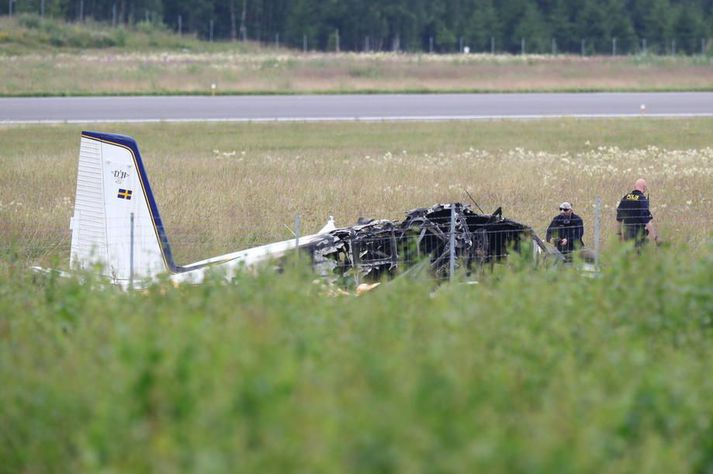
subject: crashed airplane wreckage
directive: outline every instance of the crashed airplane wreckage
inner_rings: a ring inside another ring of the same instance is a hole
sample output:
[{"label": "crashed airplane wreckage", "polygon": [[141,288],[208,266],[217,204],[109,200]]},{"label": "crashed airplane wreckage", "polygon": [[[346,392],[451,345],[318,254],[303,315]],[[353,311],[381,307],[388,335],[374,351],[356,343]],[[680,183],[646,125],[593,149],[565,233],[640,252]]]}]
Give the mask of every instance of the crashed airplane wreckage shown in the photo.
[{"label": "crashed airplane wreckage", "polygon": [[447,278],[451,270],[451,254],[455,255],[454,267],[468,273],[487,264],[496,262],[506,257],[509,251],[519,252],[532,242],[534,254],[538,255],[544,252],[559,255],[556,250],[548,249],[529,227],[502,217],[500,207],[492,214],[478,214],[467,205],[461,203],[437,204],[430,208],[420,208],[409,211],[403,221],[371,220],[349,227],[332,230],[309,246],[315,270],[323,276],[346,276],[355,272],[360,280],[377,281],[386,277],[394,277],[401,271],[424,260],[428,260],[432,275],[438,278]]},{"label": "crashed airplane wreckage", "polygon": [[536,254],[557,252],[550,249],[526,226],[502,217],[500,209],[490,215],[475,213],[469,206],[457,203],[411,210],[403,221],[374,220],[343,228],[336,228],[332,220],[315,234],[243,250],[180,266],[174,262],[170,246],[136,141],[128,136],[86,131],[81,136],[74,214],[69,225],[72,231],[70,268],[97,269],[112,282],[123,287],[136,286],[137,282],[151,280],[164,273],[174,283],[201,283],[209,271],[218,270],[230,277],[240,268],[283,257],[296,250],[310,254],[316,272],[327,277],[344,277],[351,274],[358,279],[375,281],[392,276],[419,262],[428,261],[434,275],[441,278],[449,275],[451,264],[456,262],[467,271],[481,265],[495,262],[505,257],[509,251],[521,251],[527,243],[532,243]]}]

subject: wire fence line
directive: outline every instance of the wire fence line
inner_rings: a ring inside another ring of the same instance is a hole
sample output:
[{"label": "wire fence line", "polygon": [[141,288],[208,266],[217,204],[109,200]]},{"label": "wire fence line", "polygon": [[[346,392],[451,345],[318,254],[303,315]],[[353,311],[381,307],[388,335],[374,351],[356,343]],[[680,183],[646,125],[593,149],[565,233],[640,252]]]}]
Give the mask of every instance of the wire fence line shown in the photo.
[{"label": "wire fence line", "polygon": [[[598,264],[601,245],[602,206],[600,197],[593,202],[594,216],[592,224],[584,222],[592,235],[583,247],[577,244],[573,249],[557,248],[558,233],[566,234],[572,230],[572,226],[554,227],[552,243],[544,243],[532,228],[509,220],[472,212],[467,206],[456,203],[436,206],[413,211],[405,221],[399,223],[386,220],[372,220],[349,227],[339,228],[314,241],[304,241],[301,231],[301,216],[296,216],[293,234],[295,247],[302,247],[302,254],[308,254],[317,273],[343,279],[350,275],[358,281],[369,280],[375,281],[384,276],[393,276],[418,265],[438,279],[452,278],[455,273],[472,273],[479,269],[502,261],[514,253],[529,255],[537,262],[546,260],[569,261],[573,256],[580,255]],[[112,237],[106,241],[112,252],[140,257],[147,242],[141,240],[149,239],[152,246],[157,236],[154,224],[139,224],[126,219],[111,219],[103,230]],[[57,242],[48,242],[45,235],[36,235],[21,242],[6,242],[0,246],[0,252],[35,258],[51,255],[70,254],[72,233],[68,232]],[[173,250],[218,248],[225,246],[225,241],[212,235],[197,236],[189,233],[170,234]],[[615,226],[614,216],[611,216],[611,228]],[[636,223],[636,229],[640,230],[644,225]],[[168,245],[168,237],[162,243]]]},{"label": "wire fence line", "polygon": [[549,55],[612,56],[649,55],[707,55],[712,48],[713,41],[710,37],[697,35],[680,35],[664,37],[615,37],[599,38],[551,36],[524,36],[507,40],[503,38],[485,37],[477,32],[472,32],[458,38],[457,42],[439,44],[433,36],[424,39],[419,47],[403,47],[397,37],[389,41],[373,38],[367,35],[352,44],[346,44],[342,41],[336,40],[326,47],[312,43],[306,34],[302,36],[301,41],[280,43],[280,33],[276,34],[274,39],[256,39],[255,42],[267,47],[287,46],[307,52],[311,51],[376,53],[381,52],[409,53],[448,54],[458,53],[465,54],[501,54],[524,55],[530,54]]},{"label": "wire fence line", "polygon": [[[188,245],[212,242],[218,240],[224,242],[227,240],[222,236],[218,239],[213,232],[208,233],[204,231],[185,230],[186,226],[182,226],[184,230],[177,230],[164,219],[164,225],[171,243]],[[650,210],[654,215],[674,215],[684,213],[689,214],[696,213],[713,205],[702,205],[698,203],[684,204],[651,205]],[[127,219],[116,219],[108,218],[109,224],[103,227],[110,233],[125,233],[128,228]],[[40,232],[32,226],[24,226],[22,230],[24,234],[23,240],[38,240],[47,238],[47,230]],[[615,222],[616,210],[616,204],[608,206],[600,203],[605,224]],[[61,238],[71,239],[71,230],[63,223],[58,229],[61,233]],[[543,222],[538,225],[530,226],[543,236],[546,232],[547,224]],[[151,224],[144,225],[135,223],[134,228],[137,232],[148,229],[152,231],[155,227]],[[591,211],[586,212],[594,214],[597,205],[596,200],[591,203]],[[290,234],[283,237],[286,239],[294,235],[294,230],[286,224],[284,228],[290,228]],[[3,216],[5,223],[9,222],[8,217],[13,214],[9,213]],[[591,228],[591,223],[585,222],[585,229]],[[42,221],[42,228],[46,230],[46,222]],[[52,236],[57,237],[57,230],[53,230]],[[589,206],[580,204],[579,210]],[[705,219],[699,219],[703,222],[709,222]],[[309,233],[301,232],[304,236]],[[304,226],[304,220],[302,220],[302,226]]]},{"label": "wire fence line", "polygon": [[[471,272],[488,264],[497,263],[513,252],[558,255],[557,250],[550,250],[537,238],[529,227],[502,217],[498,210],[493,215],[478,214],[462,203],[450,203],[412,210],[402,222],[383,220],[372,220],[318,235],[300,245],[300,216],[295,219],[294,247],[309,255],[317,273],[344,281],[348,274],[358,281],[363,280],[376,281],[410,269],[420,262],[428,262],[429,273],[438,278],[452,278],[457,271]],[[128,263],[130,275],[143,273],[140,268],[134,269],[134,256],[145,264],[154,265],[142,259],[146,252],[167,251],[168,239],[145,223],[137,225],[133,213],[129,221],[114,220],[109,229],[91,225],[84,231],[82,227],[74,228],[81,238],[73,244],[83,257],[93,261],[92,252],[97,250],[97,260],[108,259],[108,264],[123,266]],[[117,258],[125,259],[129,255],[129,262],[111,262]],[[96,240],[98,245],[96,249],[87,248]],[[155,247],[158,238],[161,249]],[[156,258],[147,255],[152,262]]]},{"label": "wire fence line", "polygon": [[[494,36],[485,31],[466,29],[446,40],[433,35],[421,35],[420,40],[405,47],[398,33],[386,37],[378,35],[351,36],[347,41],[336,27],[324,38],[315,38],[312,32],[297,33],[281,31],[259,34],[249,40],[267,47],[286,47],[303,51],[344,52],[402,52],[444,54],[460,53],[503,54],[579,55],[584,56],[621,56],[645,54],[660,55],[707,55],[713,48],[713,41],[708,35],[678,32],[665,36],[643,35],[634,33],[623,36],[576,37],[563,31],[553,30],[550,35]],[[179,35],[184,34],[186,21],[181,13],[171,20],[163,19],[161,13],[145,8],[140,14],[134,13],[128,23],[159,27],[165,26]],[[46,14],[46,0],[29,1],[9,0],[0,7],[0,16],[38,15],[42,19]],[[123,25],[117,19],[117,3],[112,3],[110,12],[87,13],[90,8],[96,8],[95,3],[78,0],[73,20],[82,23],[98,14],[97,19],[106,21],[113,29]],[[215,24],[221,18],[208,18],[199,30],[194,32],[202,39],[212,42],[217,38]],[[234,38],[226,37],[223,31],[222,40],[238,39],[243,42],[249,38],[243,32]]]}]

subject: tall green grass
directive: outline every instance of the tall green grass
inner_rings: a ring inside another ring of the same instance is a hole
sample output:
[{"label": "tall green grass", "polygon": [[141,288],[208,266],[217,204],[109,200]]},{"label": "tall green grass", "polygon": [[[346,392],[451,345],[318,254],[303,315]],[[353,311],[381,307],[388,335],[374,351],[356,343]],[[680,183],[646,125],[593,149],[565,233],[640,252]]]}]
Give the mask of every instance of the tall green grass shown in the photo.
[{"label": "tall green grass", "polygon": [[302,269],[238,275],[230,285],[214,280],[197,287],[159,283],[142,292],[125,293],[94,282],[40,278],[4,264],[0,272],[0,472],[609,472],[711,472],[713,468],[713,379],[710,375],[713,315],[713,249],[707,246],[695,255],[684,249],[651,249],[642,256],[611,249],[598,278],[585,278],[575,269],[536,269],[515,261],[474,285],[447,284],[436,288],[429,281],[397,280],[361,297],[330,296]]}]

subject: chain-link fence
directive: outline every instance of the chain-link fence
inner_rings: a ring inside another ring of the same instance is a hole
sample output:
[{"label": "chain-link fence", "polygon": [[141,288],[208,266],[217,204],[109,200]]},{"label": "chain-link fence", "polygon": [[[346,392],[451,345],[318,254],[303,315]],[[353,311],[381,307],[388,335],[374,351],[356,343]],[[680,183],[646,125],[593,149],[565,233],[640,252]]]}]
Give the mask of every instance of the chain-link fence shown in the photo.
[{"label": "chain-link fence", "polygon": [[234,39],[249,40],[270,47],[287,47],[301,51],[343,52],[404,52],[442,54],[465,53],[525,55],[529,54],[550,55],[613,56],[646,54],[657,55],[707,55],[713,48],[713,42],[706,30],[692,31],[678,30],[666,35],[644,34],[638,31],[626,31],[619,35],[614,32],[593,36],[574,36],[571,31],[550,28],[547,35],[520,35],[516,33],[494,36],[491,30],[466,29],[446,35],[422,34],[406,43],[398,32],[386,36],[351,34],[345,37],[338,28],[321,31],[319,35],[312,31],[256,31],[254,35],[248,36],[242,24],[239,36],[235,25],[229,27],[223,18],[215,16],[198,21],[194,12],[188,11],[168,17],[161,12],[148,7],[126,12],[123,4],[77,0],[71,3],[71,8],[63,6],[61,15],[57,9],[61,7],[55,2],[44,0],[8,0],[0,3],[0,15],[25,16],[24,22],[35,25],[36,21],[28,17],[45,15],[81,22],[91,19],[105,22],[113,27],[123,24],[140,24],[146,27],[168,28],[179,34],[186,33],[186,18],[192,18],[193,33],[206,41]]},{"label": "chain-link fence", "polygon": [[[369,220],[321,234],[308,236],[301,233],[301,218],[297,216],[294,225],[294,240],[280,247],[279,255],[270,255],[268,250],[251,262],[288,258],[297,247],[303,263],[309,261],[315,273],[330,281],[344,286],[380,281],[408,273],[419,273],[440,280],[477,275],[514,256],[537,265],[549,262],[559,264],[582,259],[597,266],[600,254],[602,235],[602,201],[596,197],[584,223],[589,232],[582,243],[583,230],[568,224],[532,227],[503,217],[499,209],[492,214],[478,213],[463,203],[449,203],[411,210],[402,221]],[[123,262],[110,262],[126,275],[143,275],[142,263],[157,257],[170,260],[171,271],[179,273],[188,269],[174,263],[167,237],[159,238],[154,227],[143,229],[141,224],[124,220],[108,223],[102,231],[102,237],[95,242],[83,241],[87,248],[74,248],[82,255],[96,257],[97,261],[106,260],[109,255],[126,257]],[[48,256],[68,256],[72,250],[70,231],[49,244],[46,236],[29,236],[23,242],[1,244],[0,251],[5,255],[14,254],[18,260],[36,260]],[[226,241],[216,242],[213,234],[172,233],[170,244],[182,254],[205,254],[225,248]],[[623,222],[617,225],[620,239],[637,245],[653,239],[647,235],[644,222]],[[232,262],[231,269],[240,267],[240,260],[250,253],[251,248],[206,260],[200,265],[188,268],[204,270],[218,264]],[[614,210],[609,210],[606,222],[616,223]],[[575,240],[573,246],[562,239]],[[548,237],[544,242],[537,234]]]}]

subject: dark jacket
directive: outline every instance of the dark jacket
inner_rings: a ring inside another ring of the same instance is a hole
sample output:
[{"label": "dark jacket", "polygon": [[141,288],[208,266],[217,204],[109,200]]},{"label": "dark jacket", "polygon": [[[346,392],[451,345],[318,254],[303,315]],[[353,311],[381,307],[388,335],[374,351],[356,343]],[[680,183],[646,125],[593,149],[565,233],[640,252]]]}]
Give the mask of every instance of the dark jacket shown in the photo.
[{"label": "dark jacket", "polygon": [[617,221],[623,223],[622,234],[622,239],[627,240],[633,239],[640,240],[645,240],[647,233],[645,225],[653,219],[649,209],[649,199],[640,191],[634,190],[623,197],[620,202],[617,208]]},{"label": "dark jacket", "polygon": [[[554,243],[560,252],[565,253],[571,253],[575,248],[584,246],[582,238],[584,230],[583,220],[577,215],[573,213],[568,216],[561,214],[555,216],[547,228],[546,239],[549,242],[553,237],[555,239]],[[566,245],[561,245],[561,240],[565,238],[568,239]]]}]

